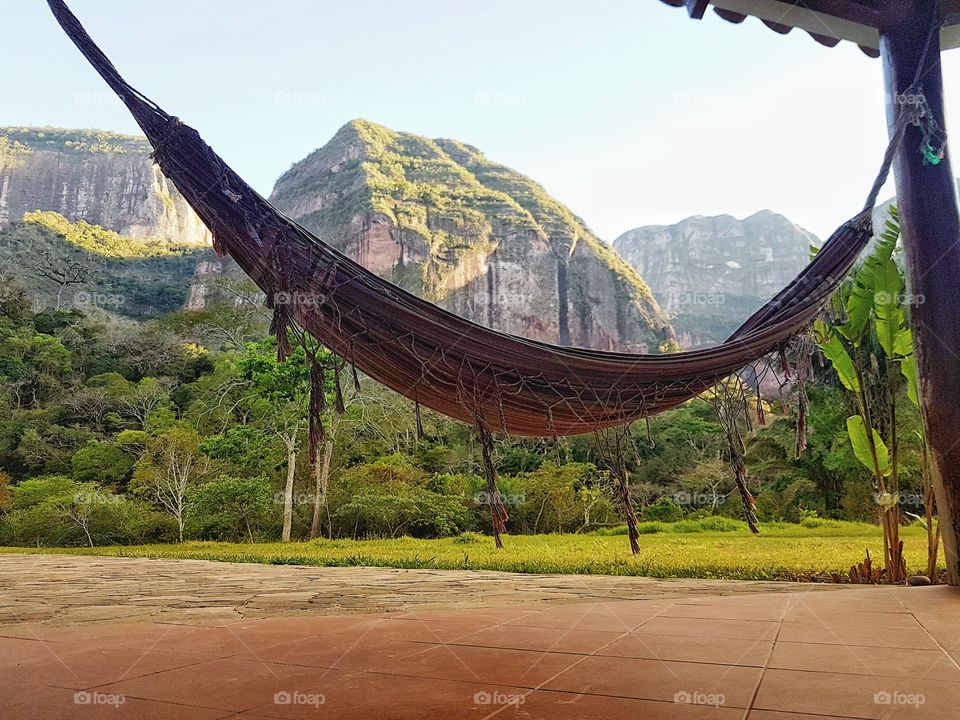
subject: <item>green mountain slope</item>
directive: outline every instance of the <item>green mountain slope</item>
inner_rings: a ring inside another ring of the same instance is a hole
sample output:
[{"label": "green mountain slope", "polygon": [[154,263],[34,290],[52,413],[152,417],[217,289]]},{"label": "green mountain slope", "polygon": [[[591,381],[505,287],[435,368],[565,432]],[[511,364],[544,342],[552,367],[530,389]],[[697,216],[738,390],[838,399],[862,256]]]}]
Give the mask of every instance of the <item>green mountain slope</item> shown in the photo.
[{"label": "green mountain slope", "polygon": [[671,330],[645,282],[567,208],[549,196],[540,185],[511,169],[491,161],[474,148],[454,140],[433,140],[408,133],[396,132],[367,121],[355,120],[341,128],[330,142],[295,165],[278,180],[270,199],[283,211],[373,271],[461,315],[506,332],[542,340],[598,348],[656,351],[673,337]]}]

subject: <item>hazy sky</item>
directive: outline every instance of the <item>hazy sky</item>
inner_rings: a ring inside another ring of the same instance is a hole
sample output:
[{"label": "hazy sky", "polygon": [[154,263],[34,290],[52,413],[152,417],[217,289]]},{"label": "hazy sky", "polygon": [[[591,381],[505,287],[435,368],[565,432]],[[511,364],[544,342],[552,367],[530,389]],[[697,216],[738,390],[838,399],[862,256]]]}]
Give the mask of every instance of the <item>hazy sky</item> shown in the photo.
[{"label": "hazy sky", "polygon": [[[638,225],[674,222],[690,215],[729,213],[740,218],[767,207],[823,236],[860,208],[879,164],[886,141],[881,64],[847,42],[827,50],[799,31],[780,37],[753,19],[734,27],[711,13],[700,22],[656,0],[280,0],[248,2],[237,0],[72,0],[71,7],[129,81],[171,113],[192,125],[257,189],[268,194],[275,179],[296,160],[325,143],[343,123],[358,117],[432,137],[451,137],[473,144],[492,158],[531,176],[576,212],[605,240]],[[62,33],[41,0],[0,0],[2,23],[0,125],[46,125],[138,131],[132,119]],[[948,112],[960,108],[960,50],[945,54]]]}]

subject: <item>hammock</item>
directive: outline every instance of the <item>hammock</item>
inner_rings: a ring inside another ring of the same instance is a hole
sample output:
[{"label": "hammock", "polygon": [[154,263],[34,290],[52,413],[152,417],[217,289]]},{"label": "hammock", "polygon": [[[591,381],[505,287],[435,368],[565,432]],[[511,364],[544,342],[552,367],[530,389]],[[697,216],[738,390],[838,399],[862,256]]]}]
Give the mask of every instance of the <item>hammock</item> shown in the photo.
[{"label": "hammock", "polygon": [[287,326],[297,325],[362,372],[418,404],[477,427],[487,449],[490,433],[551,437],[597,432],[657,413],[687,401],[743,367],[781,348],[818,315],[872,236],[871,212],[906,123],[901,123],[865,209],[834,232],[802,273],[739,327],[724,343],[714,347],[666,355],[639,355],[557,346],[498,332],[456,316],[389,283],[348,258],[281,213],[245,183],[193,130],[128,85],[61,0],[48,0],[52,10],[69,37],[130,110],[154,148],[154,160],[212,232],[216,252],[230,255],[266,294],[282,353],[286,346]]}]

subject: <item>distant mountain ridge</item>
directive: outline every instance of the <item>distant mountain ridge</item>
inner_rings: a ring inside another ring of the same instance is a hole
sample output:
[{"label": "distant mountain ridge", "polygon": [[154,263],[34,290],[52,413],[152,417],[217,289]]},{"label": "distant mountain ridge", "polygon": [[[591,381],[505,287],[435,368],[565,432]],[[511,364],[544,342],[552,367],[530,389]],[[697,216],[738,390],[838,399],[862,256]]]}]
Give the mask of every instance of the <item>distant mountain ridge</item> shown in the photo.
[{"label": "distant mountain ridge", "polygon": [[690,217],[672,225],[643,226],[623,233],[613,243],[614,249],[645,278],[659,303],[670,315],[679,343],[685,347],[698,347],[720,343],[743,321],[797,275],[808,262],[810,245],[820,245],[817,237],[781,215],[765,210],[740,220],[728,215]]}]

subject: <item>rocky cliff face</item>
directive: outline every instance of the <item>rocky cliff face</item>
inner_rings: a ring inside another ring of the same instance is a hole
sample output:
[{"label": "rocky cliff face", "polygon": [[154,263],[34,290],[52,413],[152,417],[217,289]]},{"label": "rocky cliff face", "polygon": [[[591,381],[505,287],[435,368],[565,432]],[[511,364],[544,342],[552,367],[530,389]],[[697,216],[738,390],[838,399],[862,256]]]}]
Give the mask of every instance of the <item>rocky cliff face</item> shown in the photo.
[{"label": "rocky cliff face", "polygon": [[132,238],[147,238],[190,245],[209,244],[210,234],[183,199],[150,159],[150,146],[144,138],[92,130],[66,130],[54,128],[9,128],[0,128],[0,228],[19,222],[25,213],[39,210],[56,212],[72,221],[83,220]]},{"label": "rocky cliff face", "polygon": [[656,351],[673,336],[669,325],[644,281],[574,215],[530,179],[489,160],[474,148],[453,140],[433,140],[406,133],[398,133],[365,121],[354,121],[343,127],[328,144],[299,162],[278,180],[270,199],[281,210],[351,257],[401,286],[467,318],[505,332],[545,341],[604,349]]},{"label": "rocky cliff face", "polygon": [[687,348],[720,343],[743,321],[792,279],[808,262],[810,244],[820,244],[816,236],[773,212],[762,211],[743,220],[726,215],[714,217],[695,216],[670,226],[647,226],[628,231],[615,240],[613,248],[647,280],[661,306],[671,314],[680,344]]}]

